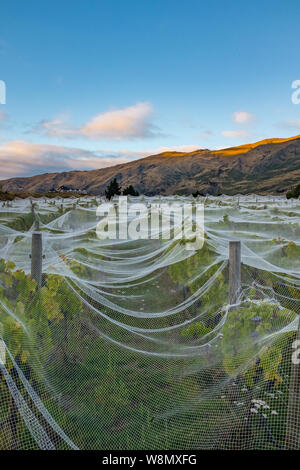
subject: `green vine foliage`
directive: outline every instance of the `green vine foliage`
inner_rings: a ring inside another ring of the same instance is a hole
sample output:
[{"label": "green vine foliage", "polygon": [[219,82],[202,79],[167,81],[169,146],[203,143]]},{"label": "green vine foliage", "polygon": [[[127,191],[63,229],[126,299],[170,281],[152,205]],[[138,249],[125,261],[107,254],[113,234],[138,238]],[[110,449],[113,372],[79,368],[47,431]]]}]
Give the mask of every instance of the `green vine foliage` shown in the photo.
[{"label": "green vine foliage", "polygon": [[211,331],[210,327],[205,326],[203,322],[199,321],[200,322],[195,322],[190,325],[181,332],[182,336],[186,337],[190,337],[196,339],[196,338],[200,338],[206,335]]},{"label": "green vine foliage", "polygon": [[[279,331],[285,326],[294,320],[296,314],[288,309],[278,307],[278,305],[265,302],[249,302],[248,304],[238,309],[229,312],[228,316],[223,328],[220,344],[225,372],[232,377],[242,375],[245,381],[248,386],[253,386],[255,377],[257,373],[258,367],[263,375],[265,381],[272,381],[276,386],[282,382],[282,378],[279,374],[279,369],[282,359],[282,352],[289,338],[294,333],[279,333],[271,343],[264,345],[264,338],[275,331]],[[276,330],[273,329],[276,324]]]},{"label": "green vine foliage", "polygon": [[[42,288],[38,289],[35,281],[31,279],[30,275],[15,267],[14,263],[0,260],[0,318],[2,336],[15,361],[25,369],[30,380],[40,380],[38,386],[42,386],[43,376],[36,373],[36,361],[43,365],[50,364],[50,373],[57,374],[65,365],[85,368],[84,359],[78,360],[80,342],[77,338],[82,338],[84,328],[81,318],[85,312],[83,304],[64,277],[56,275],[45,275]],[[271,381],[276,386],[282,382],[281,368],[284,349],[294,332],[275,334],[270,340],[265,338],[279,331],[295,319],[296,313],[275,303],[256,301],[252,300],[229,312],[222,328],[216,333],[213,346],[215,359],[224,373],[231,378],[241,376],[248,387],[253,388],[258,372],[266,384]],[[107,408],[111,409],[111,425],[114,425],[116,417],[125,416],[125,408],[131,405],[130,385],[126,384],[126,379],[118,381],[111,370],[102,384],[90,382],[90,377],[95,373],[92,367],[87,379],[91,400],[105,412]],[[228,286],[225,270],[219,274],[207,293],[201,296],[201,303],[194,304],[197,311],[201,308],[205,314],[201,321],[193,322],[182,331],[181,336],[195,340],[210,334],[218,322],[214,317],[217,309],[223,307],[224,299],[228,298]],[[216,271],[219,265],[214,265],[201,275],[201,282],[197,276],[200,266],[209,266],[216,260],[216,256],[205,242],[203,250],[191,257],[168,267],[168,274],[172,281],[188,289],[188,295],[195,293]],[[85,276],[81,270],[85,268],[80,262],[66,258],[62,258],[70,267],[73,272]],[[114,407],[107,407],[107,395]],[[0,381],[1,388],[6,387],[3,377]],[[289,245],[288,256],[294,249],[293,245]],[[194,279],[186,287],[185,283],[186,279]],[[8,361],[8,370],[13,368],[13,363]],[[98,358],[92,357],[93,368]],[[183,384],[182,394],[186,393]],[[293,286],[289,293],[293,295]],[[255,289],[252,294],[255,298]]]},{"label": "green vine foliage", "polygon": [[[54,275],[44,276],[44,282],[41,288],[37,290],[37,285],[30,275],[15,267],[14,263],[5,261],[0,259],[0,334],[6,345],[13,359],[7,358],[6,367],[16,382],[17,386],[22,390],[22,386],[15,372],[14,361],[22,369],[27,379],[36,390],[42,390],[46,398],[48,393],[45,386],[48,381],[43,366],[46,365],[50,367],[47,371],[47,375],[51,374],[51,363],[56,367],[63,367],[73,361],[78,355],[81,314],[83,310],[81,301],[73,291],[62,276]],[[4,377],[0,374],[0,387],[2,395],[9,397],[0,406],[0,416],[6,416],[7,425],[0,429],[0,441],[16,443],[17,439],[17,429],[23,429],[20,417],[16,412],[16,406],[8,390]]]},{"label": "green vine foliage", "polygon": [[[214,265],[209,268],[199,276],[200,268],[212,265],[216,259],[216,254],[211,250],[206,242],[204,242],[203,248],[195,253],[192,256],[170,266],[168,269],[169,274],[173,282],[178,284],[187,289],[190,294],[194,294],[202,286],[214,275],[220,264]],[[226,283],[224,274],[222,271],[217,277],[210,289],[201,296],[201,300],[198,301],[197,308],[201,306],[201,310],[207,310],[207,317],[214,312],[216,312],[224,303],[224,299],[228,298],[228,284]],[[191,279],[188,285],[186,285],[186,279]]]},{"label": "green vine foliage", "polygon": [[[82,305],[80,300],[67,284],[63,277],[56,275],[47,275],[43,286],[38,291],[36,283],[29,275],[20,270],[15,270],[15,263],[0,260],[0,320],[2,324],[3,338],[14,358],[25,364],[30,356],[30,345],[34,344],[35,354],[43,353],[43,358],[47,356],[55,346],[55,341],[59,339],[58,331],[69,330],[69,324],[79,319],[82,309]],[[70,338],[71,333],[67,331],[66,337]]]}]

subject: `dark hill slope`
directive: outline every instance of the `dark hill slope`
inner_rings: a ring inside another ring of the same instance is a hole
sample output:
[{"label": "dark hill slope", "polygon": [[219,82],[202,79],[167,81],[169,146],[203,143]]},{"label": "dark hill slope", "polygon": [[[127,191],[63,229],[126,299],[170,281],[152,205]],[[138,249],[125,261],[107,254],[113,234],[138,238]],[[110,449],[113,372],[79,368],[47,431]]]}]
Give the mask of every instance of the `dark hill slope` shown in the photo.
[{"label": "dark hill slope", "polygon": [[141,193],[150,195],[159,194],[165,195],[177,193],[187,194],[197,190],[204,191],[217,187],[223,192],[228,194],[245,193],[274,193],[286,190],[295,184],[300,182],[300,136],[287,139],[270,139],[251,144],[217,151],[199,150],[189,153],[168,152],[151,156],[131,162],[97,170],[44,174],[26,178],[13,178],[1,181],[4,191],[46,192],[64,186],[87,191],[93,194],[103,194],[104,190],[111,179],[116,177],[123,187],[131,184]]}]

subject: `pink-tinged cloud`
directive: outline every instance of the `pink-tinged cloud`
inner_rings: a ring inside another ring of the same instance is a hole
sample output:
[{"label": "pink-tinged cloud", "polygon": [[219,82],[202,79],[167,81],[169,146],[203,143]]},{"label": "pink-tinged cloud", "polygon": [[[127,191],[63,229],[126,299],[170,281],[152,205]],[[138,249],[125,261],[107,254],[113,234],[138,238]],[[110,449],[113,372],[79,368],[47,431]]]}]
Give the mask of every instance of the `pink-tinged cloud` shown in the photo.
[{"label": "pink-tinged cloud", "polygon": [[247,124],[251,123],[254,119],[254,115],[246,111],[235,111],[233,115],[233,121],[239,124]]},{"label": "pink-tinged cloud", "polygon": [[139,156],[140,157],[155,155],[166,152],[192,152],[199,149],[204,148],[198,145],[177,145],[173,146],[162,146],[154,148],[147,149],[139,151],[133,152],[125,149],[121,151],[123,154]]},{"label": "pink-tinged cloud", "polygon": [[94,140],[109,140],[113,141],[130,140],[147,138],[151,138],[159,135],[158,129],[152,124],[151,119],[153,115],[153,110],[151,104],[147,102],[141,102],[129,107],[121,109],[116,109],[101,113],[93,117],[81,126],[76,127],[68,124],[66,116],[60,116],[51,121],[42,120],[34,130],[43,133],[50,137],[69,138],[75,138],[79,137]]},{"label": "pink-tinged cloud", "polygon": [[189,152],[200,148],[196,145],[186,145],[165,147],[161,147],[136,151],[125,149],[118,150],[106,149],[99,149],[95,151],[91,151],[77,148],[45,144],[38,144],[25,141],[10,141],[0,144],[0,180],[12,177],[27,176],[49,172],[57,172],[73,170],[86,170],[102,168],[125,163],[140,158],[168,151],[176,151]]},{"label": "pink-tinged cloud", "polygon": [[124,155],[104,154],[100,152],[93,152],[81,149],[52,145],[36,144],[25,141],[9,141],[0,145],[0,179],[4,179],[19,176],[29,176],[35,174],[50,172],[74,170],[84,170],[101,168],[127,162],[131,159]]},{"label": "pink-tinged cloud", "polygon": [[238,139],[246,137],[250,137],[251,135],[248,131],[241,129],[237,129],[239,130],[224,130],[221,132],[222,136],[226,137],[227,138]]}]

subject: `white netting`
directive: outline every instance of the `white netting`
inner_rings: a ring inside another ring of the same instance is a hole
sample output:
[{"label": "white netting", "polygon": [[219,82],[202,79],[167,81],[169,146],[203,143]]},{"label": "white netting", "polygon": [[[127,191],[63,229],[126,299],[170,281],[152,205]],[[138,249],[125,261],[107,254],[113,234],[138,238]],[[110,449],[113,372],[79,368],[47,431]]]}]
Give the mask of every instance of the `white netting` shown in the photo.
[{"label": "white netting", "polygon": [[[29,200],[17,200],[0,206],[0,331],[1,335],[0,362],[0,448],[5,449],[213,449],[253,449],[300,448],[300,381],[296,339],[300,307],[300,203],[277,197],[238,196],[217,198],[198,198],[205,206],[205,237],[203,247],[196,251],[187,249],[186,240],[166,239],[162,228],[159,239],[137,240],[99,240],[96,234],[98,198],[83,198],[77,202],[40,199],[34,201],[34,211]],[[242,241],[242,286],[235,305],[229,305],[228,264],[230,240]],[[38,219],[43,243],[43,275],[41,289],[31,277],[31,248],[35,214]],[[132,198],[132,202],[144,203],[150,209],[151,204],[196,203],[193,198],[176,196],[167,198]]]}]

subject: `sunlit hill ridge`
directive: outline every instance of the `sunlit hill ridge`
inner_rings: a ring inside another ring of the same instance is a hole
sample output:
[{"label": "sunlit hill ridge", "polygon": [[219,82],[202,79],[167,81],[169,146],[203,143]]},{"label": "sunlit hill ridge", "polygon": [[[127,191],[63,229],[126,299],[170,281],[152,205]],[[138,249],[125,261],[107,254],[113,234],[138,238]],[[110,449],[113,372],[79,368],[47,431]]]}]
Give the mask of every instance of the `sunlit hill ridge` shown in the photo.
[{"label": "sunlit hill ridge", "polygon": [[13,178],[1,181],[4,190],[10,191],[43,192],[53,191],[63,186],[68,189],[84,190],[91,194],[103,194],[110,180],[116,177],[122,187],[133,185],[140,193],[149,195],[190,194],[196,191],[213,194],[219,193],[233,194],[242,193],[279,194],[284,192],[300,182],[300,136],[283,139],[279,138],[267,139],[254,143],[218,150],[199,149],[189,153],[177,152],[167,152],[150,156],[131,162],[97,170],[83,171],[73,171],[38,175],[31,177]]}]

